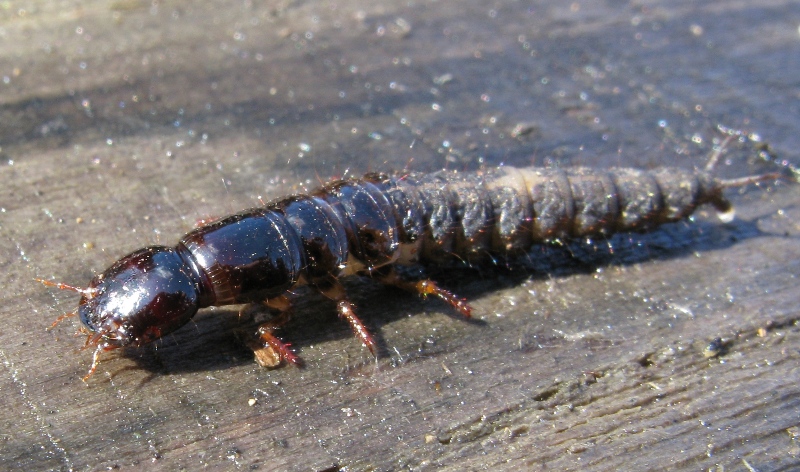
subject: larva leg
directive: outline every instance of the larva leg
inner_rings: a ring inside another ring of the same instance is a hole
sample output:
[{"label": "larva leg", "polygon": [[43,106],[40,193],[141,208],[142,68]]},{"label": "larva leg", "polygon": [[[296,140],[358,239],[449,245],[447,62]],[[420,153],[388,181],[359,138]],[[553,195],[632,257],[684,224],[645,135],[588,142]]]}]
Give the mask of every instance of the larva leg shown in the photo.
[{"label": "larva leg", "polygon": [[356,314],[354,305],[346,298],[346,292],[344,286],[334,279],[331,279],[328,285],[322,287],[318,286],[317,289],[325,296],[337,303],[337,311],[340,317],[346,320],[350,325],[354,333],[369,350],[373,355],[377,355],[377,345],[366,327]]},{"label": "larva leg", "polygon": [[472,309],[466,300],[438,286],[434,281],[427,279],[413,281],[405,280],[393,270],[392,270],[378,280],[382,283],[398,287],[410,292],[418,294],[425,298],[430,295],[435,296],[447,303],[458,311],[465,317],[470,318]]},{"label": "larva leg", "polygon": [[89,371],[82,379],[85,383],[95,373],[99,364],[101,353],[115,349],[114,347],[110,347],[101,343],[101,337],[98,333],[88,334],[85,344],[81,349],[81,351],[90,347],[95,347],[92,359],[92,363]]},{"label": "larva leg", "polygon": [[261,325],[256,332],[257,338],[250,346],[254,353],[256,361],[261,367],[273,368],[278,366],[284,360],[297,366],[303,366],[303,361],[291,351],[289,344],[285,343],[272,334],[272,327]]},{"label": "larva leg", "polygon": [[253,336],[247,338],[246,343],[254,352],[256,362],[262,367],[273,368],[278,366],[283,360],[298,366],[302,366],[302,360],[291,351],[289,344],[285,343],[275,336],[272,331],[288,322],[290,318],[291,302],[287,297],[282,295],[265,301],[264,304],[270,308],[278,311],[279,315],[275,318],[260,325]]},{"label": "larva leg", "polygon": [[86,375],[82,379],[83,382],[87,382],[90,377],[95,373],[99,364],[99,358],[101,353],[105,350],[102,346],[98,346],[95,350],[92,359],[92,363],[90,369]]}]

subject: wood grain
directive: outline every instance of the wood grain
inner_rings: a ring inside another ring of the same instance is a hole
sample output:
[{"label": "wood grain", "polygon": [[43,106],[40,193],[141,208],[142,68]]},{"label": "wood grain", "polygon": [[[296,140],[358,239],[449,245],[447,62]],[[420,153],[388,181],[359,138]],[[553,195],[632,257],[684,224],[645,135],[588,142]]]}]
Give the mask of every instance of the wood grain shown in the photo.
[{"label": "wood grain", "polygon": [[[88,386],[80,380],[91,364],[72,319],[46,331],[56,317],[75,308],[76,296],[34,283],[35,276],[81,285],[122,255],[151,243],[172,244],[199,219],[219,216],[316,185],[331,177],[410,167],[418,171],[503,165],[700,166],[721,137],[717,124],[758,134],[761,144],[734,142],[719,173],[731,177],[773,168],[758,153],[800,165],[797,40],[800,11],[793,2],[640,2],[636,3],[466,2],[210,2],[125,0],[114,2],[42,2],[3,10],[0,26],[0,315],[0,469],[50,470],[151,469],[372,470],[788,470],[800,462],[798,297],[800,196],[797,185],[778,183],[733,193],[738,220],[721,225],[710,210],[650,235],[633,235],[560,248],[535,248],[521,270],[500,268],[440,273],[447,287],[471,300],[479,322],[465,322],[439,302],[422,300],[363,280],[347,281],[353,300],[383,349],[381,359],[372,359],[321,296],[298,292],[295,318],[281,333],[305,360],[308,368],[259,369],[236,337],[238,308],[206,310],[190,325],[152,347],[106,355]],[[725,346],[720,356],[707,358],[703,349],[718,336]]]}]

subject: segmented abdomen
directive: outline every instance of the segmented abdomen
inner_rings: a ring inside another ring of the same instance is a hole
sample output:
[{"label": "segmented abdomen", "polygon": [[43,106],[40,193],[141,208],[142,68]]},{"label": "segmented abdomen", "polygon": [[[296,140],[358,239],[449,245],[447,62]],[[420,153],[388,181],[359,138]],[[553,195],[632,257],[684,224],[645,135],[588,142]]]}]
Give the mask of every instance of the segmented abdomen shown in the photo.
[{"label": "segmented abdomen", "polygon": [[410,174],[402,176],[368,175],[365,180],[375,183],[384,192],[391,203],[399,230],[401,246],[414,246],[421,262],[437,260],[450,256],[467,259],[493,254],[500,255],[528,250],[532,245],[554,240],[613,234],[617,232],[642,230],[685,218],[699,205],[710,203],[721,211],[729,210],[730,206],[716,180],[708,174],[664,167],[650,171],[621,168],[614,168],[604,171],[581,167],[561,169],[501,167],[476,173],[463,173],[444,171],[426,175]]}]

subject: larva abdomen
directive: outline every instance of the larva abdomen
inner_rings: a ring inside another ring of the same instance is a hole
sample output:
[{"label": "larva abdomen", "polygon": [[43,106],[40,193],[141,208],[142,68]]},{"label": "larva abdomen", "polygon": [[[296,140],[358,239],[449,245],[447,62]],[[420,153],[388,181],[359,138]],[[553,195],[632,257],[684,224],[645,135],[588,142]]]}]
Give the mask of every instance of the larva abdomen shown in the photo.
[{"label": "larva abdomen", "polygon": [[451,256],[470,260],[487,254],[502,255],[528,250],[533,245],[555,240],[596,236],[608,236],[617,232],[645,230],[689,216],[697,206],[710,202],[720,211],[729,211],[730,205],[722,194],[722,185],[707,173],[668,168],[646,171],[624,168],[614,168],[604,171],[581,167],[560,169],[501,167],[477,173],[463,173],[444,171],[426,175],[383,176],[371,175],[366,178],[379,185],[392,203],[400,230],[400,245],[417,244],[421,262],[434,261]]}]

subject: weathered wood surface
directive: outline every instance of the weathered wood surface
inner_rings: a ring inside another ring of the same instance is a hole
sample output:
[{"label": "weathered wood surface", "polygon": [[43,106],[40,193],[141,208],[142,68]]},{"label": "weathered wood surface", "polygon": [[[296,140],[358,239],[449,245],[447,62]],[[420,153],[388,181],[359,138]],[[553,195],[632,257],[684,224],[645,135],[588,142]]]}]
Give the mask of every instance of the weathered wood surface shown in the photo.
[{"label": "weathered wood surface", "polygon": [[[172,244],[200,218],[221,215],[310,186],[332,176],[406,167],[421,171],[501,165],[698,166],[712,149],[716,124],[756,131],[777,156],[800,165],[799,8],[791,1],[638,2],[633,4],[585,2],[223,2],[122,0],[115,2],[9,2],[0,13],[0,286],[0,406],[0,469],[98,470],[108,468],[314,470],[478,470],[786,470],[800,461],[798,292],[800,187],[778,184],[733,195],[740,219],[725,226],[703,211],[693,223],[674,225],[652,235],[618,239],[574,248],[574,257],[556,250],[531,255],[536,272],[490,270],[448,278],[448,287],[470,298],[480,323],[465,323],[442,305],[360,281],[350,283],[354,301],[385,350],[374,362],[320,297],[301,292],[293,323],[282,332],[308,363],[307,369],[259,370],[235,338],[236,309],[207,310],[184,329],[152,348],[106,356],[87,386],[80,380],[91,363],[71,320],[44,331],[59,314],[73,309],[77,297],[32,282],[38,276],[79,285],[129,251],[154,242]],[[770,167],[749,159],[758,153],[747,143],[732,146],[722,175],[741,175]],[[705,358],[702,349],[717,336],[728,343],[722,357]]]}]

